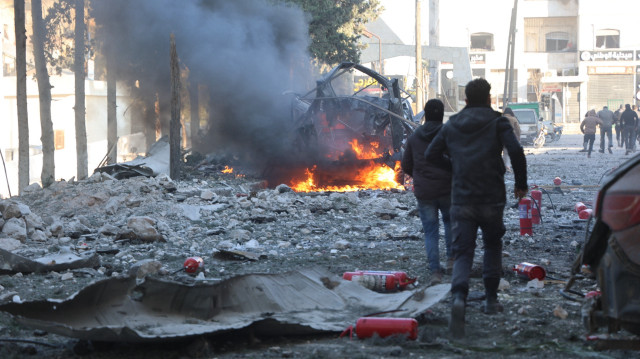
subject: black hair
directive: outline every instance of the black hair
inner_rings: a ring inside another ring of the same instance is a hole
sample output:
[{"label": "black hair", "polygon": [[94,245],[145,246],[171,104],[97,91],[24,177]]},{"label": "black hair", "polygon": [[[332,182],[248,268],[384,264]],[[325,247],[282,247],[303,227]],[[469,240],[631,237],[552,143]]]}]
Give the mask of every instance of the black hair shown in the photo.
[{"label": "black hair", "polygon": [[488,99],[490,95],[491,86],[484,78],[478,78],[471,81],[466,85],[465,90],[465,94],[469,104],[472,105],[482,105],[486,104]]},{"label": "black hair", "polygon": [[506,107],[503,112],[503,114],[508,115],[515,116],[515,115],[511,108],[510,107]]}]

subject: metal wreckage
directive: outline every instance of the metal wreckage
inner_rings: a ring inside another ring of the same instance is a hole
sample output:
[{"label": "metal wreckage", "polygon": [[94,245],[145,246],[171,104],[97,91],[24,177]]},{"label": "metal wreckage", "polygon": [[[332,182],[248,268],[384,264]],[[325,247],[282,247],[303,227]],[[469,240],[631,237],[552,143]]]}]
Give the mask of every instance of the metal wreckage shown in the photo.
[{"label": "metal wreckage", "polygon": [[[356,175],[373,164],[383,165],[396,172],[396,183],[403,184],[398,165],[402,155],[402,149],[407,139],[419,125],[420,116],[415,116],[410,105],[410,95],[401,89],[398,79],[390,79],[362,65],[350,62],[344,62],[334,68],[316,83],[316,87],[303,95],[295,95],[292,101],[292,119],[294,131],[294,148],[309,158],[314,164],[314,179],[317,186],[331,188],[357,185],[364,181]],[[295,178],[300,177],[292,172],[281,177]],[[354,86],[354,78],[359,78],[360,86]],[[366,188],[386,188],[369,184]]]}]

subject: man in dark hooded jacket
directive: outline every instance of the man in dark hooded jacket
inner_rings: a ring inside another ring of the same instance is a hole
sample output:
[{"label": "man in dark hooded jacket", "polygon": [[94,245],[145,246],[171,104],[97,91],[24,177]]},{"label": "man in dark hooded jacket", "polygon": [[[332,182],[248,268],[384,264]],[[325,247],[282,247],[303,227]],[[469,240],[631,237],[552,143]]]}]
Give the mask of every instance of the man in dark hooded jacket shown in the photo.
[{"label": "man in dark hooded jacket", "polygon": [[451,165],[445,162],[445,169],[425,161],[424,153],[431,141],[436,135],[442,126],[444,111],[444,104],[439,99],[431,99],[424,105],[425,123],[419,127],[415,131],[409,138],[401,163],[402,169],[405,173],[413,178],[414,194],[417,200],[419,213],[425,236],[425,244],[431,277],[430,285],[441,283],[443,274],[440,264],[439,245],[439,221],[438,210],[441,214],[444,227],[444,235],[447,259],[447,270],[451,271],[453,264],[453,258],[451,250],[451,231],[449,211],[451,204]]},{"label": "man in dark hooded jacket", "polygon": [[508,119],[491,108],[490,85],[486,80],[479,78],[467,83],[465,90],[467,106],[457,114],[451,117],[431,143],[425,154],[427,161],[437,161],[444,152],[448,152],[452,166],[452,206],[450,211],[452,226],[452,245],[454,260],[451,291],[453,298],[449,329],[454,338],[464,337],[464,323],[466,300],[469,289],[469,280],[476,245],[477,229],[481,227],[484,246],[483,275],[486,299],[482,310],[488,314],[493,314],[503,309],[497,299],[497,291],[502,270],[502,237],[506,231],[503,221],[503,212],[506,201],[506,193],[504,180],[505,166],[500,154],[505,146],[511,159],[515,180],[514,194],[517,199],[524,197],[528,191],[526,161],[523,149],[517,140]]}]

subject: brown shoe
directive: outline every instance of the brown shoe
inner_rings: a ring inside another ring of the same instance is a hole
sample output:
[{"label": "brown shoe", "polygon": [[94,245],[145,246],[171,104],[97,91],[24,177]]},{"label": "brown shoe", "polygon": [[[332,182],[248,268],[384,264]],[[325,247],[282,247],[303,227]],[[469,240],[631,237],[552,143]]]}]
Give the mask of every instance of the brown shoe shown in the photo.
[{"label": "brown shoe", "polygon": [[431,278],[428,285],[429,286],[437,285],[442,283],[443,275],[442,271],[436,271],[432,273]]},{"label": "brown shoe", "polygon": [[446,269],[447,273],[451,274],[453,269],[454,263],[454,259],[452,258],[448,258],[446,264]]}]

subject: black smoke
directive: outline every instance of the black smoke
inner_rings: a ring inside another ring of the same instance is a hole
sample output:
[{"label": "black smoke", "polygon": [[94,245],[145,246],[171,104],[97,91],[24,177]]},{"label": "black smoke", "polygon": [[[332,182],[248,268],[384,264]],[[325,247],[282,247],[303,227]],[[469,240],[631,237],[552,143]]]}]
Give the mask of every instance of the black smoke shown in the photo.
[{"label": "black smoke", "polygon": [[168,113],[170,97],[170,34],[175,34],[177,50],[182,64],[189,68],[190,79],[208,87],[210,94],[212,115],[205,136],[196,150],[207,152],[219,150],[234,151],[249,164],[263,164],[277,161],[291,153],[288,136],[291,131],[290,98],[282,95],[285,90],[302,91],[302,86],[296,86],[292,79],[301,79],[301,71],[309,63],[307,52],[309,42],[307,21],[301,9],[278,4],[270,0],[100,0],[93,2],[93,11],[98,31],[98,38],[105,53],[111,53],[116,60],[117,80],[128,83],[138,98],[152,101],[158,94],[163,112]]}]

